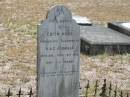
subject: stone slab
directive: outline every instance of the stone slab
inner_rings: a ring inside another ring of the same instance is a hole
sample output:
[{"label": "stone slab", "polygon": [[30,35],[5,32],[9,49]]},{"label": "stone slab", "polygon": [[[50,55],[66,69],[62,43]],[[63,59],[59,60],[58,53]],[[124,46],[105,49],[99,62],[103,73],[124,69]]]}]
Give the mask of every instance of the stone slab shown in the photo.
[{"label": "stone slab", "polygon": [[128,36],[118,32],[111,29],[100,26],[80,26],[81,33],[80,34],[81,39],[86,41],[90,44],[106,45],[118,44],[122,44],[122,45],[126,44],[130,45],[130,37],[128,37]]},{"label": "stone slab", "polygon": [[130,36],[130,22],[109,22],[108,25],[108,27],[114,30],[119,31],[119,32],[127,35]]},{"label": "stone slab", "polygon": [[79,26],[72,18],[71,12],[67,8],[62,5],[55,5],[57,6],[53,6],[48,12],[46,20],[42,21],[41,24],[38,25],[38,60],[37,66],[38,86],[38,97],[79,97],[79,65],[80,45],[80,30]]},{"label": "stone slab", "polygon": [[109,28],[102,27],[102,26],[95,25],[93,26],[80,26],[80,31],[81,29],[80,33],[81,41],[81,51],[91,55],[99,54],[107,52],[108,53],[119,53],[130,52],[130,37],[124,34],[118,32]]},{"label": "stone slab", "polygon": [[92,22],[90,21],[91,20],[86,17],[80,16],[73,16],[73,19],[80,25],[91,26],[92,24]]}]

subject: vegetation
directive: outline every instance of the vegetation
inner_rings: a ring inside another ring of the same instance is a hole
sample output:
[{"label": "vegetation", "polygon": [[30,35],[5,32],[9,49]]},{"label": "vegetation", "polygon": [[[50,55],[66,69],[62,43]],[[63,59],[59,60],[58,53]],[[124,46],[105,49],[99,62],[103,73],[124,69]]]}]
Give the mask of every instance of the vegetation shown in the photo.
[{"label": "vegetation", "polygon": [[[97,22],[100,21],[104,22],[109,21],[122,21],[129,20],[130,14],[130,10],[129,12],[130,6],[130,0],[0,0],[0,29],[1,31],[1,27],[5,29],[3,32],[0,32],[0,91],[4,92],[10,87],[17,91],[19,87],[23,87],[23,91],[27,91],[27,87],[33,86],[35,89],[36,85],[36,44],[37,24],[44,18],[47,12],[51,5],[57,4],[61,3],[66,5],[73,13],[73,15],[78,15],[85,16]],[[113,83],[119,83],[119,86],[124,89],[130,89],[130,77],[128,76],[130,73],[130,54],[110,56],[106,54],[102,55],[94,56],[87,56],[83,54],[81,54],[80,61],[81,75],[80,80],[81,78],[81,86],[84,86],[85,81],[89,79],[93,81],[97,79],[101,79],[105,78],[113,81]]]}]

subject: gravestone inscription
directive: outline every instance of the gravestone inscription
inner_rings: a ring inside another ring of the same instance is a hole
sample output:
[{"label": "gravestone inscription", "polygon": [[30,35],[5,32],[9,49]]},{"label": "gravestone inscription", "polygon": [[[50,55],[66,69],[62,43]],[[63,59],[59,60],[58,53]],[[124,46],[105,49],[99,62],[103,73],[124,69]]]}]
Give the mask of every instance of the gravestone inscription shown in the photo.
[{"label": "gravestone inscription", "polygon": [[41,24],[38,25],[38,57],[37,61],[38,63],[37,68],[38,84],[38,97],[79,97],[79,64],[80,44],[80,31],[79,27],[76,22],[72,19],[72,15],[70,11],[65,7],[62,5],[55,5],[57,6],[53,6],[48,12],[46,20],[42,21]]}]

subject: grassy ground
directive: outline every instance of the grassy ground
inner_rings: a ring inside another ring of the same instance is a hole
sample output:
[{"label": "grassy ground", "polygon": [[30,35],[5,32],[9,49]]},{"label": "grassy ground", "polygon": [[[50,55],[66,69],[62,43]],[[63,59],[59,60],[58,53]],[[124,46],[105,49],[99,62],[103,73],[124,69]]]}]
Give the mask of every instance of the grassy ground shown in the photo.
[{"label": "grassy ground", "polygon": [[[72,11],[73,15],[80,15],[85,16],[96,21],[126,21],[130,19],[130,0],[0,0],[0,87],[0,91],[4,92],[6,91],[8,87],[12,87],[15,91],[16,90],[20,87],[22,87],[24,92],[25,91],[30,87],[35,87],[36,80],[36,31],[37,31],[36,27],[40,20],[44,19],[48,9],[52,5],[61,3],[64,4]],[[81,80],[84,86],[84,81],[91,78],[91,80],[107,78],[113,81],[113,83],[119,83],[122,88],[129,89],[130,87],[130,65],[129,67],[130,61],[130,56],[129,54],[125,55],[124,54],[122,58],[120,55],[113,56],[103,55],[92,57],[81,54],[80,61],[81,59],[81,70]],[[125,87],[124,83],[126,83]]]}]

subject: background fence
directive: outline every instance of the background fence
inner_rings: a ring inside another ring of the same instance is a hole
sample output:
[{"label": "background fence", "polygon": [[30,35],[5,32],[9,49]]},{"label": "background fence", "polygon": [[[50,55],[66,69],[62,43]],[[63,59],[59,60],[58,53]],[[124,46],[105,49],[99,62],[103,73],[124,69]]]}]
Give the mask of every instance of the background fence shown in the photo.
[{"label": "background fence", "polygon": [[91,85],[89,79],[86,86],[85,85],[84,93],[82,94],[85,94],[80,97],[129,97],[129,92],[128,91],[126,92],[124,91],[123,93],[123,91],[119,89],[117,85],[113,85],[111,84],[113,83],[109,82],[110,83],[106,82],[106,79],[104,79],[102,84],[98,82],[100,81],[96,80],[96,82],[92,84]]},{"label": "background fence", "polygon": [[24,93],[22,92],[21,87],[18,91],[18,93],[14,94],[13,93],[10,88],[9,88],[6,94],[0,94],[0,97],[26,97],[24,96],[29,97],[35,97],[36,95],[37,94],[33,93],[32,88],[28,91],[30,92]]},{"label": "background fence", "polygon": [[[113,85],[111,84],[113,83],[109,82],[110,83],[106,82],[106,79],[104,79],[102,84],[98,82],[100,81],[98,80],[96,80],[95,83],[90,84],[90,82],[88,79],[87,84],[84,89],[80,88],[80,89],[84,90],[81,96],[80,94],[80,97],[129,97],[129,92],[123,92],[123,91],[119,89],[117,85]],[[14,91],[11,91],[10,87],[7,92],[8,93],[2,94],[0,94],[0,97],[36,97],[36,93],[33,92],[32,88],[30,88],[30,89],[27,93],[23,93],[21,87],[15,95],[13,92]]]}]

